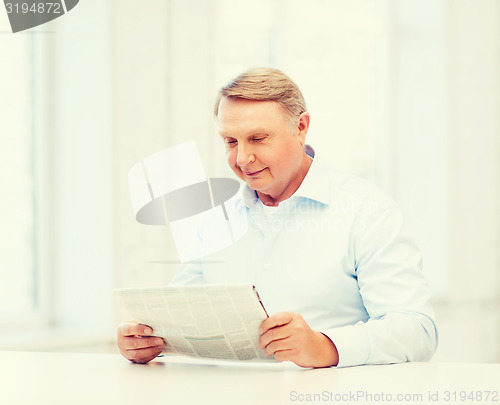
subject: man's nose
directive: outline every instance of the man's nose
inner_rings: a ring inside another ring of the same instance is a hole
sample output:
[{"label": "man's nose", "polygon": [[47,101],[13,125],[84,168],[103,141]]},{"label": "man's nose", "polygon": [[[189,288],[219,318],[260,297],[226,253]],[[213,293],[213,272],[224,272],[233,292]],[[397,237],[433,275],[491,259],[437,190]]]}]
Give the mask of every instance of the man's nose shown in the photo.
[{"label": "man's nose", "polygon": [[238,145],[238,149],[237,158],[236,162],[239,167],[244,166],[248,164],[254,162],[255,158],[252,151],[250,147],[242,146]]}]

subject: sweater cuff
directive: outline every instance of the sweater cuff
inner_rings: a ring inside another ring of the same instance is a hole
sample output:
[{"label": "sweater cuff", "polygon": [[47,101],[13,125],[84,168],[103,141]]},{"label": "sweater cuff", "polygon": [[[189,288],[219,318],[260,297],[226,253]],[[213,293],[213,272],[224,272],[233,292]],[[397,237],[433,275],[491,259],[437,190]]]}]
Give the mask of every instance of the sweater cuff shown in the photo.
[{"label": "sweater cuff", "polygon": [[359,322],[354,325],[350,325],[342,327],[324,330],[320,331],[325,335],[334,343],[337,349],[339,357],[339,361],[337,367],[346,367],[366,364],[368,360],[370,352],[369,339],[365,329],[365,325],[363,322]]}]

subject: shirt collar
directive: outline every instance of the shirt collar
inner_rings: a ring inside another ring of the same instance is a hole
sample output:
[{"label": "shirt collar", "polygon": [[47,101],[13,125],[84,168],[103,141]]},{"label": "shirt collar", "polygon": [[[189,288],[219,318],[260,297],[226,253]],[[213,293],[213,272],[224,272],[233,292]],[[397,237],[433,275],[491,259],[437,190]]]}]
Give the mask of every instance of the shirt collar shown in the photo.
[{"label": "shirt collar", "polygon": [[[316,153],[312,147],[306,144],[304,148],[307,155],[311,157],[313,161],[306,176],[297,190],[290,198],[300,197],[317,201],[328,205],[330,201],[330,183],[327,169],[324,162],[316,156]],[[259,200],[256,191],[251,189],[246,183],[241,186],[242,203],[248,207],[254,206]]]},{"label": "shirt collar", "polygon": [[330,201],[330,182],[328,174],[328,170],[324,161],[319,157],[311,146],[305,144],[306,153],[313,158],[313,161],[306,176],[292,197],[301,197],[317,201],[328,205]]}]

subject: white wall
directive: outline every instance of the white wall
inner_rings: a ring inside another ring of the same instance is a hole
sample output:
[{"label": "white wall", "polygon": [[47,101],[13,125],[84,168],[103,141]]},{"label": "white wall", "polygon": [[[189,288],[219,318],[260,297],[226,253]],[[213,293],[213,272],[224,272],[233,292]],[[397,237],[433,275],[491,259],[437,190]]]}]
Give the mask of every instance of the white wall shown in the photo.
[{"label": "white wall", "polygon": [[443,343],[436,357],[464,359],[471,361],[500,361],[500,188],[500,59],[500,2],[493,0],[483,0],[476,2],[459,0],[446,2],[447,20],[447,68],[446,83],[447,105],[447,157],[448,179],[446,184],[447,198],[447,212],[448,292],[445,303],[441,306],[442,339]]},{"label": "white wall", "polygon": [[167,283],[177,266],[173,264],[154,262],[175,261],[173,243],[168,229],[164,227],[144,226],[135,221],[130,201],[128,185],[128,172],[131,167],[145,157],[170,145],[170,141],[167,135],[174,119],[170,113],[169,102],[173,101],[169,95],[171,83],[170,50],[170,19],[169,2],[158,0],[149,2],[148,7],[144,7],[142,1],[126,1],[117,0],[112,3],[112,37],[113,72],[112,76],[113,112],[113,179],[115,200],[114,209],[114,251],[117,286],[151,285]]},{"label": "white wall", "polygon": [[394,76],[392,82],[393,93],[390,122],[392,123],[394,148],[392,157],[394,196],[402,207],[407,223],[423,254],[424,260],[424,272],[430,281],[435,293],[441,295],[446,294],[448,275],[447,205],[448,201],[447,184],[448,177],[447,130],[447,78],[446,5],[444,1],[427,0],[418,2],[403,0],[394,3],[392,36]]},{"label": "white wall", "polygon": [[112,329],[114,324],[111,293],[114,284],[113,231],[112,145],[111,132],[111,59],[109,13],[108,3],[97,0],[82,1],[75,9],[45,28],[54,32],[47,38],[48,46],[45,51],[51,54],[49,61],[51,68],[46,97],[50,119],[46,128],[46,141],[50,143],[51,164],[49,177],[51,192],[51,203],[48,208],[51,221],[45,230],[52,241],[52,259],[49,267],[52,324],[98,334]]}]

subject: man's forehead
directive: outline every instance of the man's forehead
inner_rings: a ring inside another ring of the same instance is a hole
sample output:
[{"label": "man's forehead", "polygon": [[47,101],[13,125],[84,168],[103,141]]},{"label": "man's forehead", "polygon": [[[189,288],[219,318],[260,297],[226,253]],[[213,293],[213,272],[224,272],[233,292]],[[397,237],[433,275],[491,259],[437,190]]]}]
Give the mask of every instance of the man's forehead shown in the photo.
[{"label": "man's forehead", "polygon": [[243,99],[233,99],[224,97],[219,104],[219,110],[217,118],[218,133],[231,132],[233,128],[238,128],[245,127],[245,132],[267,132],[270,128],[288,121],[287,116],[284,110],[278,102],[270,100],[263,101],[259,101]]}]

